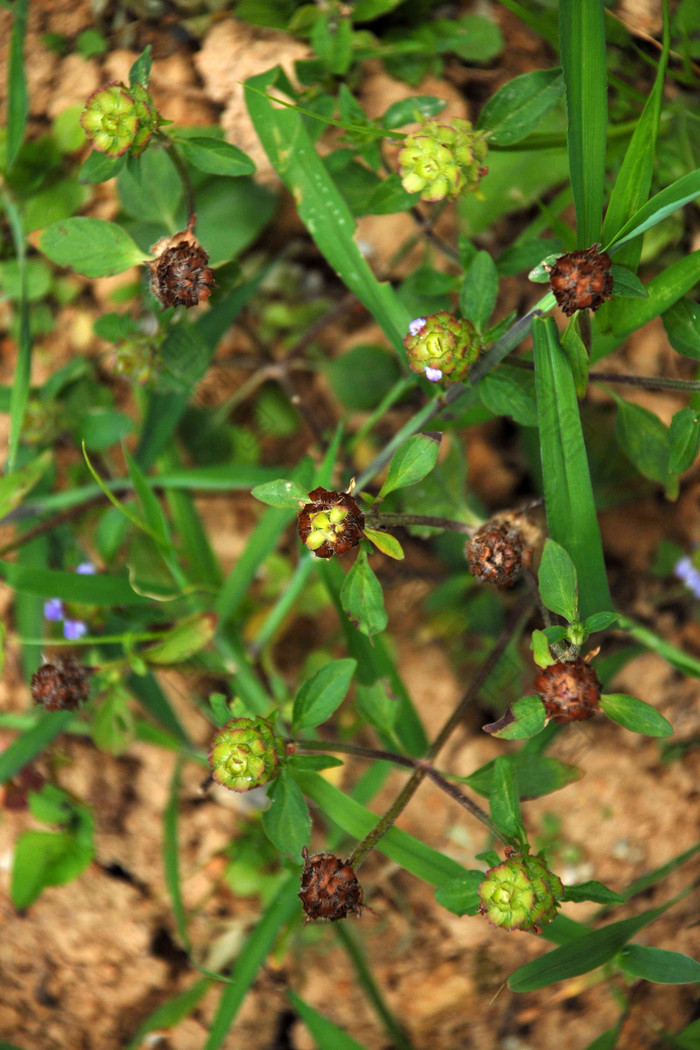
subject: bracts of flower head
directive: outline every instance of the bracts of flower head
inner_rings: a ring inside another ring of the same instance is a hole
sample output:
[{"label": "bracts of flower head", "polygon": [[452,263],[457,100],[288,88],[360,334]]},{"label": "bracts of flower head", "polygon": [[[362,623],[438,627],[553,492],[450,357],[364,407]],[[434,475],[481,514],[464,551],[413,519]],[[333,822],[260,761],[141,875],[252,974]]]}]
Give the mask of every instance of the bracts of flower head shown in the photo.
[{"label": "bracts of flower head", "polygon": [[541,531],[532,521],[521,514],[507,512],[495,516],[483,525],[464,546],[470,574],[481,582],[494,584],[501,589],[512,587],[519,579],[523,569],[532,566],[535,546],[541,541]]},{"label": "bracts of flower head", "polygon": [[34,672],[31,681],[31,691],[34,702],[43,705],[48,711],[77,710],[89,697],[90,679],[93,669],[85,667],[72,657],[68,656],[51,662],[45,663]]},{"label": "bracts of flower head", "polygon": [[469,120],[455,118],[450,125],[436,120],[428,120],[416,131],[406,136],[399,154],[399,172],[404,189],[410,193],[420,193],[421,199],[430,202],[446,199],[453,200],[477,190],[480,180],[489,170],[483,165],[487,155],[486,133],[474,130]]},{"label": "bracts of flower head", "polygon": [[612,262],[606,252],[600,253],[597,244],[586,250],[579,250],[559,256],[550,272],[550,285],[558,305],[568,317],[580,310],[589,309],[595,312],[613,293],[613,279],[610,270]]},{"label": "bracts of flower head", "polygon": [[302,852],[304,863],[301,878],[301,890],[299,894],[306,917],[306,923],[319,919],[334,921],[346,918],[350,913],[360,918],[363,908],[363,890],[350,863],[330,853],[323,853],[310,856],[305,846]]},{"label": "bracts of flower head", "polygon": [[301,506],[297,522],[298,533],[301,540],[317,557],[328,559],[336,555],[342,555],[353,548],[358,546],[362,538],[365,522],[364,514],[349,492],[340,492],[318,487],[309,493],[309,502]]},{"label": "bracts of flower head", "polygon": [[208,757],[212,778],[218,783],[232,791],[243,792],[262,786],[278,776],[280,760],[284,753],[284,741],[275,733],[271,722],[261,717],[252,718],[241,717],[227,721],[216,733],[211,743]]},{"label": "bracts of flower head", "polygon": [[186,229],[156,242],[150,249],[156,258],[146,263],[150,273],[150,287],[153,294],[164,307],[184,306],[189,308],[207,300],[216,284],[209,264],[209,256],[197,240],[193,232],[196,216],[192,215]]},{"label": "bracts of flower head", "polygon": [[533,690],[542,699],[548,719],[560,724],[590,719],[600,710],[601,684],[595,671],[589,662],[594,654],[590,653],[587,657],[553,663],[539,672],[534,681]]},{"label": "bracts of flower head", "polygon": [[480,902],[479,913],[485,916],[492,925],[511,931],[518,930],[539,934],[544,926],[556,916],[559,902],[564,897],[564,887],[559,877],[550,871],[541,855],[531,856],[506,847],[506,860],[487,871],[478,891]]},{"label": "bracts of flower head", "polygon": [[470,368],[478,358],[482,347],[474,326],[467,320],[457,318],[446,311],[439,311],[432,315],[415,319],[409,325],[409,331],[404,340],[408,363],[411,370],[434,382],[443,380],[447,383],[465,381]]},{"label": "bracts of flower head", "polygon": [[147,90],[140,83],[128,88],[121,82],[111,82],[94,92],[87,100],[81,118],[81,124],[90,143],[96,151],[112,157],[119,157],[128,151],[131,156],[138,156],[144,151],[160,122],[160,117]]}]

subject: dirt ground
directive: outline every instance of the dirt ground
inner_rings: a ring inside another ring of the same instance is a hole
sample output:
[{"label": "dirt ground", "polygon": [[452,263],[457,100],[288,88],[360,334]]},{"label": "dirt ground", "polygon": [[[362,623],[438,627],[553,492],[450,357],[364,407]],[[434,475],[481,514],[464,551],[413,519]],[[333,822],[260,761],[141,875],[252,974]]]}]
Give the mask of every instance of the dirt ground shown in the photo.
[{"label": "dirt ground", "polygon": [[[192,985],[199,975],[178,942],[162,867],[162,821],[174,759],[166,752],[138,743],[122,757],[109,757],[79,738],[63,738],[49,756],[58,783],[95,808],[97,858],[77,882],[46,890],[24,915],[15,913],[8,897],[13,843],[23,830],[36,826],[26,812],[3,811],[0,820],[0,1037],[27,1050],[122,1050],[155,1007]],[[511,971],[548,948],[534,936],[492,930],[482,918],[458,918],[437,905],[431,890],[375,851],[361,873],[369,910],[350,930],[360,940],[388,1005],[404,1023],[415,1050],[582,1050],[619,1017],[615,991],[629,991],[619,978],[604,984],[600,971],[528,995],[514,995],[503,985]],[[533,837],[556,835],[558,869],[569,882],[596,878],[617,891],[695,844],[699,833],[698,746],[663,762],[659,744],[597,719],[560,738],[551,753],[584,769],[583,779],[550,796],[526,803],[525,818]],[[300,45],[222,18],[213,19],[198,51],[183,43],[171,10],[161,24],[141,23],[133,48],[154,45],[153,95],[170,119],[190,125],[220,122],[237,144],[255,156],[265,180],[275,182],[248,126],[238,82],[280,60],[290,63],[304,51]],[[314,1050],[315,1041],[289,1008],[286,991],[291,988],[370,1050],[390,1050],[391,1045],[330,925],[298,933],[269,958],[223,1046],[228,1050]],[[223,852],[250,817],[218,795],[202,796],[200,767],[185,768],[181,798],[181,864],[194,958],[211,965],[245,951],[245,939],[260,912],[258,899],[235,897],[223,880]],[[656,631],[700,657],[697,609],[686,595],[660,607],[650,570],[660,538],[666,537],[690,550],[700,539],[700,469],[687,473],[677,505],[649,495],[635,503],[633,528],[628,507],[603,514],[603,536],[630,614],[652,622]],[[48,120],[107,80],[124,77],[135,54],[125,47],[98,61],[51,55],[39,42],[47,31],[74,37],[93,22],[87,1],[41,0],[31,6],[28,45],[32,134],[46,129]],[[430,735],[441,725],[463,692],[464,683],[399,586],[391,591],[387,609],[403,675]],[[700,739],[700,681],[681,676],[651,653],[629,662],[611,688],[642,697],[673,722],[681,742]],[[480,825],[471,824],[440,791],[425,783],[398,824],[470,868],[485,842]],[[623,1050],[653,1050],[662,1031],[677,1031],[699,1014],[692,988],[636,983],[619,1047]],[[486,504],[501,506],[514,494],[518,479],[504,460],[498,428],[483,427],[470,434],[467,452],[472,483]],[[687,364],[670,351],[660,324],[653,324],[607,363],[611,369],[687,376]],[[635,939],[641,943],[696,954],[700,944],[697,893],[689,895]],[[214,547],[231,564],[254,518],[240,499],[204,503]],[[477,712],[441,756],[440,767],[465,775],[501,752],[504,745],[483,736]],[[494,84],[546,62],[541,42],[503,10],[498,13],[508,43],[503,66],[491,75]],[[221,994],[217,985],[183,1023],[142,1043],[163,1050],[200,1050]],[[698,857],[614,916],[621,919],[667,900],[700,876]],[[0,689],[1,710],[24,711],[30,702],[16,650],[11,645]],[[50,347],[38,347],[36,380],[75,350],[75,307]],[[174,703],[196,742],[206,744],[209,726],[187,704],[183,680],[163,676]],[[373,69],[363,87],[368,106],[384,107],[405,88]],[[627,1],[624,15],[654,29],[656,4]],[[666,419],[684,400],[653,394],[653,408]],[[389,802],[405,777],[395,772],[372,808]],[[351,784],[363,767],[351,762],[334,776],[339,786]],[[13,348],[5,341],[0,382],[11,381]],[[580,920],[594,914],[595,905],[564,905],[564,912]],[[363,221],[360,236],[380,242],[374,218]],[[2,618],[11,623],[10,591],[1,587]],[[8,14],[0,11],[0,40],[7,40]],[[433,81],[411,93],[442,93]],[[460,94],[448,85],[454,113]],[[232,523],[237,523],[236,549],[231,548]],[[296,644],[293,627],[284,645]]]}]

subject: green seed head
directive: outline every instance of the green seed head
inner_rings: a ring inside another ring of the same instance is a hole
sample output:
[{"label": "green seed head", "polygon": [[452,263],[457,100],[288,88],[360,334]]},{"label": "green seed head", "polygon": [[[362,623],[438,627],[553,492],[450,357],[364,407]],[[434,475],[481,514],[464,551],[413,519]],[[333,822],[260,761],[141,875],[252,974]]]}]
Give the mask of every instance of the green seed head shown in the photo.
[{"label": "green seed head", "polygon": [[212,742],[209,754],[209,762],[214,780],[230,790],[241,792],[251,790],[265,784],[278,775],[280,758],[284,752],[282,740],[276,735],[270,722],[260,717],[252,718],[241,717],[227,722],[217,733]]},{"label": "green seed head", "polygon": [[563,897],[564,889],[559,877],[550,871],[542,857],[511,852],[504,862],[486,872],[486,877],[479,887],[480,913],[485,915],[492,925],[510,930],[515,929],[537,933],[556,916],[559,901]]},{"label": "green seed head", "polygon": [[461,381],[467,376],[469,369],[479,356],[481,345],[474,327],[469,321],[457,318],[444,310],[425,318],[419,318],[411,322],[408,333],[404,340],[409,366],[414,371],[433,381],[439,381],[445,379],[449,382]]},{"label": "green seed head", "polygon": [[435,120],[425,122],[419,130],[407,136],[399,153],[399,170],[404,188],[410,193],[419,192],[423,201],[434,201],[445,199],[454,200],[477,189],[480,179],[486,172],[483,163],[487,155],[486,134],[473,129],[469,120],[455,119],[450,126]]}]

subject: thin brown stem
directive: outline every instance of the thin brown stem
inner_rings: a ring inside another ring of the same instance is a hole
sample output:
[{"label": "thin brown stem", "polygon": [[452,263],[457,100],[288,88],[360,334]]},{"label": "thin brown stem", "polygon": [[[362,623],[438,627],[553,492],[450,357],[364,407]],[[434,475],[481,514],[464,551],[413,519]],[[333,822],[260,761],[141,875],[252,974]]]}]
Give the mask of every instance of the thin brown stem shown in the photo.
[{"label": "thin brown stem", "polygon": [[[668,377],[659,377],[632,375],[600,371],[589,371],[589,381],[629,385],[651,390],[672,390],[689,393],[700,392],[700,381],[676,379]],[[514,367],[534,372],[534,362],[511,358],[509,363]]]},{"label": "thin brown stem", "polygon": [[515,606],[504,629],[460,701],[441,729],[422,762],[418,766],[390,808],[365,838],[356,847],[348,861],[356,871],[380,839],[393,824],[410,800],[422,781],[427,775],[432,762],[462,719],[465,713],[474,703],[480,691],[513,638],[530,614],[533,607],[532,599],[529,595]]},{"label": "thin brown stem", "polygon": [[475,519],[473,524],[458,521],[437,516],[412,514],[392,513],[378,513],[367,516],[366,523],[369,527],[381,529],[392,527],[411,526],[409,525],[439,528],[445,530],[458,532],[470,536],[483,524],[482,520]]}]

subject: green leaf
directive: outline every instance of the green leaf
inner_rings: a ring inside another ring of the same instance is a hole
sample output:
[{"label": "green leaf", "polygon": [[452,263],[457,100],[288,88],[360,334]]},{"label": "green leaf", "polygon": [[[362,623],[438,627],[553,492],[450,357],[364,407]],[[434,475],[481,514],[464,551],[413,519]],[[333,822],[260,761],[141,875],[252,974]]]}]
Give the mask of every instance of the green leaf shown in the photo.
[{"label": "green leaf", "polygon": [[600,707],[609,718],[629,730],[653,737],[668,737],[674,734],[673,726],[652,706],[636,698],[623,694],[606,694],[601,696]]},{"label": "green leaf", "polygon": [[52,459],[51,451],[46,450],[21,469],[0,477],[0,520],[21,504],[25,497],[39,481],[51,463]]},{"label": "green leaf", "polygon": [[545,543],[538,574],[539,592],[545,607],[561,616],[569,622],[576,622],[578,613],[578,592],[576,568],[568,552],[557,542],[548,538]]},{"label": "green leaf", "polygon": [[97,748],[115,755],[123,754],[133,742],[135,734],[135,727],[130,705],[130,693],[118,682],[101,694],[100,701],[92,722],[91,730],[92,738]]},{"label": "green leaf", "polygon": [[561,346],[566,354],[572,372],[577,398],[584,399],[587,390],[589,369],[588,352],[581,335],[580,328],[580,314],[576,313],[569,321],[565,330],[562,334],[560,340]]},{"label": "green leaf", "polygon": [[214,639],[217,623],[216,616],[211,613],[198,613],[182,619],[172,627],[161,641],[143,650],[141,654],[146,663],[151,664],[168,665],[181,663],[191,658],[207,646]]},{"label": "green leaf", "polygon": [[337,75],[342,75],[346,73],[352,59],[352,24],[349,14],[342,13],[337,7],[321,13],[312,30],[311,37],[311,43],[316,53],[330,73]]},{"label": "green leaf", "polygon": [[118,175],[126,163],[126,156],[112,157],[93,150],[79,170],[78,177],[80,183],[97,184],[107,181]]},{"label": "green leaf", "polygon": [[696,360],[700,360],[700,305],[692,300],[684,297],[680,299],[661,315],[665,330],[670,343],[675,351]]},{"label": "green leaf", "polygon": [[[617,174],[604,220],[601,235],[602,242],[608,241],[638,209],[646,203],[651,185],[656,155],[657,139],[667,65],[670,39],[668,13],[667,8],[664,13],[663,44],[654,86],[646,102]],[[634,245],[630,244],[621,254],[620,261],[636,270],[642,248],[641,241]],[[614,274],[615,292],[618,295],[617,280]]]},{"label": "green leaf", "polygon": [[662,984],[700,983],[700,962],[682,953],[653,947],[629,944],[620,953],[617,960],[623,970],[630,976]]},{"label": "green leaf", "polygon": [[613,279],[613,293],[615,297],[634,298],[648,298],[648,292],[645,286],[633,271],[624,266],[613,264],[611,267],[610,272]]},{"label": "green leaf", "polygon": [[564,91],[564,80],[561,70],[556,68],[547,70],[537,70],[511,79],[493,94],[480,113],[477,128],[490,131],[489,145],[508,146],[523,139],[537,128],[545,116],[558,102]]},{"label": "green leaf", "polygon": [[586,632],[590,634],[607,629],[618,620],[618,614],[611,611],[602,611],[587,618],[584,622],[583,626]]},{"label": "green leaf", "polygon": [[240,149],[225,140],[204,136],[179,138],[177,147],[191,165],[199,170],[212,174],[233,177],[254,174],[255,165],[252,159]]},{"label": "green leaf", "polygon": [[56,222],[29,235],[30,242],[56,264],[73,270],[77,273],[93,278],[118,274],[132,266],[138,265],[149,259],[121,226],[97,218],[77,217]]},{"label": "green leaf", "polygon": [[0,784],[4,784],[13,777],[49,745],[67,726],[74,716],[72,712],[66,711],[39,713],[37,724],[13,741],[0,755]]},{"label": "green leaf", "polygon": [[75,832],[65,831],[57,833],[30,831],[20,836],[15,848],[10,892],[13,906],[21,911],[30,906],[47,886],[63,885],[78,877],[90,863],[95,853],[91,843],[83,841]]},{"label": "green leaf", "polygon": [[131,587],[126,577],[113,577],[102,573],[91,576],[56,570],[51,570],[15,563],[0,561],[0,577],[17,591],[24,593],[39,595],[43,598],[50,596],[60,598],[65,601],[108,607],[123,605],[144,605],[150,603],[148,599],[136,593]]},{"label": "green leaf", "polygon": [[669,471],[670,437],[668,429],[655,414],[644,408],[616,397],[617,409],[615,432],[620,446],[631,461],[644,476],[665,485],[668,480]]},{"label": "green leaf", "polygon": [[386,479],[377,498],[382,498],[395,490],[413,485],[424,479],[434,468],[438,457],[441,435],[431,434],[415,434],[396,450],[390,462]]},{"label": "green leaf", "polygon": [[540,668],[545,668],[556,662],[556,658],[551,654],[549,639],[545,632],[537,629],[532,632],[531,646],[534,661]]},{"label": "green leaf", "polygon": [[188,931],[186,909],[183,901],[179,859],[180,855],[178,826],[179,808],[179,797],[181,782],[182,758],[179,758],[175,765],[168,796],[168,801],[163,814],[163,858],[166,883],[169,891],[176,926],[181,943],[187,952],[191,952],[191,944]]},{"label": "green leaf", "polygon": [[466,915],[476,915],[480,905],[478,890],[485,877],[484,872],[479,870],[469,870],[464,875],[436,891],[435,897],[438,903],[448,910],[459,916]]},{"label": "green leaf", "polygon": [[20,280],[20,301],[18,315],[18,351],[14,369],[14,375],[10,403],[10,416],[9,449],[5,468],[9,474],[15,469],[18,457],[22,428],[30,393],[32,353],[32,336],[30,327],[29,304],[27,295],[28,269],[22,219],[17,206],[6,193],[0,196],[10,229],[18,265]]},{"label": "green leaf", "polygon": [[499,282],[495,264],[488,251],[478,251],[464,276],[460,291],[460,310],[463,316],[472,322],[480,333],[487,325],[495,307]]},{"label": "green leaf", "polygon": [[484,405],[497,416],[509,416],[516,422],[523,426],[537,426],[538,419],[535,398],[534,377],[507,365],[501,365],[497,370],[488,374],[478,383],[477,390]]},{"label": "green leaf", "polygon": [[565,82],[568,123],[567,130],[570,175],[576,211],[578,248],[587,248],[599,239],[603,208],[608,104],[604,10],[601,0],[561,0],[559,11],[560,47]]},{"label": "green leaf", "polygon": [[669,442],[670,446],[668,468],[670,474],[679,474],[689,469],[695,461],[700,445],[700,414],[691,408],[684,408],[674,414],[669,429]]},{"label": "green leaf", "polygon": [[621,246],[655,225],[674,212],[700,195],[700,167],[680,178],[653,197],[632,216],[613,237],[604,250],[608,252]]},{"label": "green leaf", "polygon": [[298,510],[300,502],[304,504],[309,501],[309,492],[295,482],[285,479],[278,479],[256,486],[252,489],[251,496],[268,505],[279,508],[292,508]]},{"label": "green leaf", "polygon": [[292,732],[296,732],[317,726],[329,719],[344,699],[351,683],[357,664],[354,659],[342,659],[330,662],[304,683],[297,693],[294,702],[292,724]]},{"label": "green leaf", "polygon": [[576,902],[592,901],[601,904],[609,904],[624,903],[625,898],[610,889],[598,881],[592,880],[565,887],[565,900]]},{"label": "green leaf", "polygon": [[669,905],[663,905],[635,917],[617,922],[582,936],[529,963],[515,971],[508,981],[509,987],[516,992],[532,991],[593,970],[613,958],[628,941],[645,926],[654,921]]},{"label": "green leaf", "polygon": [[528,739],[540,733],[546,724],[546,714],[544,706],[539,696],[531,695],[514,702],[508,712],[495,723],[483,727],[484,731],[500,739]]},{"label": "green leaf", "polygon": [[365,528],[364,532],[365,538],[369,540],[376,548],[386,555],[396,560],[403,560],[405,556],[403,549],[397,538],[389,533],[369,528]]},{"label": "green leaf", "polygon": [[[390,129],[395,129],[411,123],[415,123],[417,115],[427,119],[438,115],[445,107],[447,103],[445,99],[432,96],[410,96],[388,106],[380,121],[383,128]],[[357,4],[354,9],[356,19]]]},{"label": "green leaf", "polygon": [[387,628],[388,619],[384,604],[382,588],[376,576],[369,565],[366,548],[361,547],[355,562],[345,579],[340,596],[344,611],[354,625],[364,634],[370,638]]},{"label": "green leaf", "polygon": [[522,846],[527,846],[527,837],[522,822],[518,794],[516,789],[512,766],[505,757],[499,757],[494,764],[492,778],[492,784],[489,800],[491,817],[501,832],[507,839],[518,841]]},{"label": "green leaf", "polygon": [[411,317],[389,284],[378,282],[354,241],[354,220],[316,151],[299,114],[288,108],[274,108],[265,95],[266,88],[273,84],[278,74],[276,69],[246,81],[246,101],[254,126],[271,161],[282,179],[293,194],[302,221],[333,269],[373,316],[397,352],[403,357],[403,342]]},{"label": "green leaf", "polygon": [[283,769],[279,776],[272,784],[268,793],[272,804],[263,814],[263,826],[268,837],[278,851],[295,859],[301,858],[301,851],[309,842],[311,831],[311,821],[307,805],[300,789],[294,779]]},{"label": "green leaf", "polygon": [[569,364],[560,346],[556,327],[552,318],[535,318],[533,322],[533,336],[535,351],[535,368],[543,480],[549,535],[569,552],[577,572],[580,615],[584,618],[596,612],[610,609],[612,602],[609,591],[601,540],[573,378]]},{"label": "green leaf", "polygon": [[152,63],[151,45],[149,43],[132,65],[129,72],[129,83],[132,88],[138,83],[147,89],[149,83]]},{"label": "green leaf", "polygon": [[288,990],[287,995],[295,1012],[301,1019],[310,1033],[319,1050],[367,1050],[343,1030],[331,1022],[306,1003],[292,991]]},{"label": "green leaf", "polygon": [[29,7],[29,0],[15,0],[12,9],[12,30],[10,40],[8,73],[7,140],[6,144],[7,152],[6,167],[8,172],[12,167],[22,144],[29,107],[29,101],[25,71],[24,49]]},{"label": "green leaf", "polygon": [[[530,799],[537,798],[555,791],[580,778],[582,774],[577,768],[550,757],[539,754],[529,754],[523,750],[503,756],[512,766],[519,799]],[[485,797],[490,796],[493,786],[493,778],[495,758],[468,776],[460,780]]]},{"label": "green leaf", "polygon": [[213,983],[209,977],[202,977],[189,988],[158,1006],[141,1024],[133,1038],[127,1046],[127,1050],[141,1050],[149,1033],[164,1029],[172,1029],[191,1014],[196,1008]]}]

